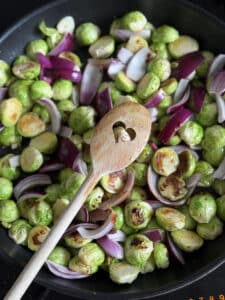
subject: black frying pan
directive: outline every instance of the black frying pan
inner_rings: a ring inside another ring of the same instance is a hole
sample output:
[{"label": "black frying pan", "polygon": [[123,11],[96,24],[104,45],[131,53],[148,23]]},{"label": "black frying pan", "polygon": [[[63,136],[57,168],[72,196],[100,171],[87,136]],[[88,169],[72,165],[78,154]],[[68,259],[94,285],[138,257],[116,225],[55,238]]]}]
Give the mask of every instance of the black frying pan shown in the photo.
[{"label": "black frying pan", "polygon": [[[89,20],[99,24],[101,28],[107,30],[113,17],[119,16],[128,11],[136,9],[143,11],[150,21],[157,25],[167,23],[176,26],[183,33],[187,33],[199,40],[202,49],[209,49],[217,53],[225,52],[225,23],[224,23],[206,12],[184,2],[171,0],[67,0],[55,2],[43,7],[32,14],[26,17],[12,27],[1,37],[0,41],[1,59],[11,62],[16,56],[22,52],[25,44],[29,41],[40,36],[36,28],[39,23],[42,19],[46,20],[48,24],[53,25],[62,17],[66,15],[73,15],[77,23]],[[99,273],[87,279],[75,281],[70,281],[57,278],[52,275],[44,268],[39,274],[36,280],[40,284],[68,295],[86,299],[129,299],[154,298],[155,296],[165,294],[192,283],[200,279],[208,274],[225,262],[225,234],[213,242],[207,242],[201,250],[195,253],[186,256],[187,265],[181,266],[175,262],[171,262],[171,266],[165,270],[159,270],[147,275],[140,275],[136,281],[131,285],[117,285],[112,282],[105,273]],[[16,263],[22,267],[26,264],[31,254],[28,250],[20,246],[15,245],[8,237],[6,231],[0,228],[0,253],[3,258],[11,263]]]}]

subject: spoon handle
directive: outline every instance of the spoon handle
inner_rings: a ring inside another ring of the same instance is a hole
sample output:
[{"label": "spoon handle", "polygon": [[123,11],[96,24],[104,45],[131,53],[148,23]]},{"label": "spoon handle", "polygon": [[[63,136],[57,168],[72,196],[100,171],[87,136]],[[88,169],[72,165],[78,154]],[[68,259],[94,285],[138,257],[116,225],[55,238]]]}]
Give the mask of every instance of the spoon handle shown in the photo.
[{"label": "spoon handle", "polygon": [[76,215],[84,203],[87,197],[93,189],[97,183],[101,176],[93,171],[91,171],[82,185],[80,189],[77,193],[75,197],[62,215],[57,222],[52,228],[50,232],[45,240],[42,244],[38,251],[34,254],[17,279],[11,288],[5,296],[3,300],[17,300],[21,299],[23,295],[32,282],[35,277],[60,239]]}]

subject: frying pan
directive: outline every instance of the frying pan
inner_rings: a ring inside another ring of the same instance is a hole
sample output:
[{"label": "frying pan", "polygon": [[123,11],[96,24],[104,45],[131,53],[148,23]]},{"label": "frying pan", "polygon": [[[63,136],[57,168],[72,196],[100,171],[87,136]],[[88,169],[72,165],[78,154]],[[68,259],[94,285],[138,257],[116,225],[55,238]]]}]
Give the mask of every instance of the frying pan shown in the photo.
[{"label": "frying pan", "polygon": [[[27,42],[33,39],[40,37],[37,26],[41,20],[45,19],[48,25],[54,25],[61,18],[66,15],[73,15],[77,23],[88,21],[96,22],[106,33],[108,29],[113,17],[119,16],[128,11],[136,9],[141,10],[147,17],[152,22],[156,25],[167,23],[175,26],[182,33],[189,34],[197,39],[200,43],[202,49],[209,49],[217,53],[225,52],[225,23],[195,6],[182,1],[169,0],[84,0],[80,1],[76,0],[64,0],[62,1],[56,1],[43,7],[19,21],[7,31],[0,39],[1,59],[11,62],[18,54],[22,53]],[[187,264],[183,267],[174,261],[171,261],[171,266],[165,270],[158,270],[150,274],[140,275],[136,281],[131,285],[117,285],[112,282],[105,273],[100,272],[88,279],[74,281],[64,280],[53,276],[44,267],[40,272],[36,278],[36,282],[42,285],[59,292],[84,299],[121,299],[134,299],[151,298],[171,292],[190,284],[204,277],[225,262],[225,234],[214,241],[205,243],[204,247],[195,253],[186,255]],[[1,241],[0,252],[1,257],[9,263],[17,264],[22,268],[30,258],[31,254],[27,249],[16,245],[8,238],[7,233],[4,229],[0,228],[0,239]]]}]

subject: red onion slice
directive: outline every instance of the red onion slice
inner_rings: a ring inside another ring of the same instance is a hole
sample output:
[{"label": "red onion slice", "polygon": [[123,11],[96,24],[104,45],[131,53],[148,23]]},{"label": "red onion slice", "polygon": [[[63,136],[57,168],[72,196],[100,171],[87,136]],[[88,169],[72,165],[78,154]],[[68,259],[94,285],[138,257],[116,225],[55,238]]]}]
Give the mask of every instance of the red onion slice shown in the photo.
[{"label": "red onion slice", "polygon": [[195,112],[200,113],[201,110],[204,104],[206,93],[205,89],[202,87],[197,87],[192,90],[192,96],[191,96],[194,107]]},{"label": "red onion slice", "polygon": [[51,62],[52,67],[50,68],[55,69],[60,69],[72,71],[80,71],[80,68],[77,66],[71,61],[67,59],[56,56],[50,56],[49,58]]},{"label": "red onion slice", "polygon": [[202,176],[202,174],[200,173],[196,173],[194,174],[190,177],[185,180],[185,182],[188,189],[189,187],[189,191],[188,195],[190,196],[192,194],[192,190],[193,188],[195,189],[198,183]]},{"label": "red onion slice", "polygon": [[49,260],[48,261],[47,259],[46,264],[50,272],[56,276],[62,278],[74,280],[75,279],[80,279],[85,278],[90,276],[91,275],[84,274],[77,272],[72,271],[68,268],[64,266],[57,264],[56,263]]},{"label": "red onion slice", "polygon": [[89,214],[88,209],[84,206],[83,205],[75,218],[76,221],[87,223],[89,222]]},{"label": "red onion slice", "polygon": [[186,90],[180,100],[171,106],[167,109],[167,113],[173,113],[177,111],[182,108],[183,108],[183,107],[186,103],[188,100],[190,96],[190,86],[188,86]]},{"label": "red onion slice", "polygon": [[70,127],[66,126],[61,126],[59,134],[59,136],[69,138],[72,136],[73,132],[73,131]]},{"label": "red onion slice", "polygon": [[150,115],[150,118],[152,122],[153,123],[157,121],[158,113],[158,109],[154,107],[153,108],[149,108],[148,110]]},{"label": "red onion slice", "polygon": [[107,237],[112,240],[116,242],[124,242],[126,240],[126,236],[124,232],[120,230],[113,230],[107,234]]},{"label": "red onion slice", "polygon": [[157,107],[164,98],[166,95],[166,94],[161,88],[160,90],[148,99],[144,105],[147,108],[152,108]]},{"label": "red onion slice", "polygon": [[77,224],[69,226],[69,227],[64,234],[64,238],[65,236],[69,236],[78,231],[76,230],[79,228],[80,228],[96,229],[98,226],[95,224],[89,223],[81,223]]},{"label": "red onion slice", "polygon": [[127,41],[130,37],[135,36],[140,36],[144,38],[145,39],[149,39],[151,35],[151,30],[149,29],[145,29],[138,31],[133,31],[126,29],[117,29],[114,31],[114,35],[118,38],[124,41]]},{"label": "red onion slice", "polygon": [[53,68],[51,58],[42,54],[43,53],[37,53],[36,55],[39,63],[43,69],[51,69]]},{"label": "red onion slice", "polygon": [[165,231],[162,230],[157,228],[158,229],[148,229],[141,232],[141,233],[145,235],[153,242],[158,242],[165,241]]},{"label": "red onion slice", "polygon": [[218,72],[222,71],[225,65],[225,54],[221,54],[217,56],[216,56],[213,61],[210,67],[208,72],[207,81],[209,82],[211,78],[213,78]]},{"label": "red onion slice", "polygon": [[213,178],[220,179],[222,180],[225,179],[225,158],[224,158],[219,166],[216,170],[213,175]]},{"label": "red onion slice", "polygon": [[47,175],[42,174],[38,174],[36,175],[32,175],[25,178],[18,183],[14,188],[14,195],[17,200],[18,200],[25,190],[38,186],[45,185],[49,185],[52,183],[51,178]]},{"label": "red onion slice", "polygon": [[125,65],[121,62],[118,60],[113,59],[109,65],[107,72],[109,77],[112,79],[115,79],[116,75],[121,71],[125,69]]},{"label": "red onion slice", "polygon": [[96,241],[104,251],[106,254],[112,257],[114,257],[118,259],[123,259],[124,255],[124,251],[122,246],[117,242],[112,240],[107,236],[103,236],[102,238],[97,239],[97,241]]},{"label": "red onion slice", "polygon": [[99,67],[93,64],[88,63],[85,68],[83,73],[83,77],[81,81],[80,96],[80,103],[84,105],[88,105],[91,103],[95,96],[97,92],[97,90],[102,80],[103,76],[102,68]]},{"label": "red onion slice", "polygon": [[171,255],[173,255],[180,263],[184,265],[185,263],[185,261],[181,250],[176,246],[171,237],[169,233],[167,231],[166,235],[168,247],[170,251]]},{"label": "red onion slice", "polygon": [[61,126],[61,115],[59,110],[55,103],[51,99],[43,98],[38,101],[37,101],[40,105],[45,107],[48,111],[50,115],[51,121],[51,129],[53,133],[58,134],[60,130]]},{"label": "red onion slice", "polygon": [[80,152],[79,151],[74,143],[68,138],[61,138],[59,142],[59,143],[57,151],[57,157],[61,163],[65,164],[68,167],[73,169],[74,167],[76,168],[77,164],[76,166],[77,161],[76,161]]},{"label": "red onion slice", "polygon": [[56,161],[54,160],[49,160],[45,162],[39,170],[39,173],[45,173],[58,171],[64,168],[64,164]]},{"label": "red onion slice", "polygon": [[73,49],[74,43],[74,38],[72,34],[68,33],[66,33],[56,47],[49,52],[49,55],[51,55],[57,56],[61,53],[67,51],[71,51]]},{"label": "red onion slice", "polygon": [[95,210],[91,212],[90,211],[89,218],[90,222],[95,223],[101,221],[105,221],[109,214],[109,212],[107,210],[97,209]]},{"label": "red onion slice", "polygon": [[80,71],[74,71],[65,69],[61,69],[57,70],[58,69],[52,69],[50,73],[50,78],[54,79],[53,80],[53,81],[58,79],[62,79],[69,80],[75,83],[79,83],[81,80],[82,76]]},{"label": "red onion slice", "polygon": [[153,141],[150,141],[149,144],[152,150],[155,151],[159,148],[158,147]]},{"label": "red onion slice", "polygon": [[189,84],[189,80],[185,79],[181,79],[179,82],[173,98],[173,102],[176,103],[182,98],[185,93],[185,92],[187,89]]},{"label": "red onion slice", "polygon": [[211,79],[208,84],[208,89],[209,93],[214,93],[220,95],[224,93],[225,91],[225,71],[220,71],[213,77]]},{"label": "red onion slice", "polygon": [[88,174],[87,166],[86,162],[82,159],[82,157],[81,153],[79,153],[75,161],[74,162],[73,166],[73,170],[77,172],[82,174],[83,175],[87,176]]},{"label": "red onion slice", "polygon": [[147,64],[150,59],[153,55],[151,51],[150,51],[148,47],[144,47],[141,49],[132,57],[127,66],[126,73],[127,76],[132,80],[136,82],[138,82],[144,75],[146,71]]},{"label": "red onion slice", "polygon": [[24,194],[20,197],[19,198],[17,201],[17,203],[30,199],[37,199],[43,196],[43,195],[42,193],[34,192],[29,192],[25,194]]},{"label": "red onion slice", "polygon": [[113,105],[112,106],[112,101],[110,93],[109,87],[106,87],[106,88],[97,94],[94,105],[100,117],[101,117],[107,113],[108,111],[112,109]]},{"label": "red onion slice", "polygon": [[20,166],[20,155],[14,155],[16,156],[12,156],[9,160],[9,163],[10,167],[15,168],[19,166]]},{"label": "red onion slice", "polygon": [[0,87],[0,101],[4,99],[5,99],[6,96],[8,91],[8,88],[4,87]]},{"label": "red onion slice", "polygon": [[123,47],[119,50],[119,51],[117,55],[117,57],[123,64],[127,64],[133,55],[133,54],[134,53],[129,50]]},{"label": "red onion slice", "polygon": [[222,97],[222,96],[218,94],[211,94],[214,95],[214,96],[216,100],[218,113],[218,123],[223,123],[225,120],[225,101]]}]

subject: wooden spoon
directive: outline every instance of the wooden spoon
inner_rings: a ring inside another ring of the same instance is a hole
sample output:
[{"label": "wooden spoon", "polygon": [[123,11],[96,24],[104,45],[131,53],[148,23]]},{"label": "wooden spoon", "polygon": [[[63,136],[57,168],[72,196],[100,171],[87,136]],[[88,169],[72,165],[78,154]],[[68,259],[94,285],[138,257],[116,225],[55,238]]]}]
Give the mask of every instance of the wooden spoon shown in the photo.
[{"label": "wooden spoon", "polygon": [[[6,300],[16,300],[20,299],[29,286],[68,227],[84,203],[86,199],[101,177],[101,176],[123,169],[132,163],[139,155],[144,148],[150,135],[151,127],[151,121],[149,112],[142,105],[131,102],[126,102],[109,111],[100,121],[96,127],[91,142],[90,149],[92,161],[92,169],[75,197],[59,219],[57,223],[53,226],[49,234],[39,249],[32,257],[19,276],[7,294],[4,298]],[[113,128],[118,124],[123,125],[130,137],[130,141],[125,141],[115,138]]]}]

